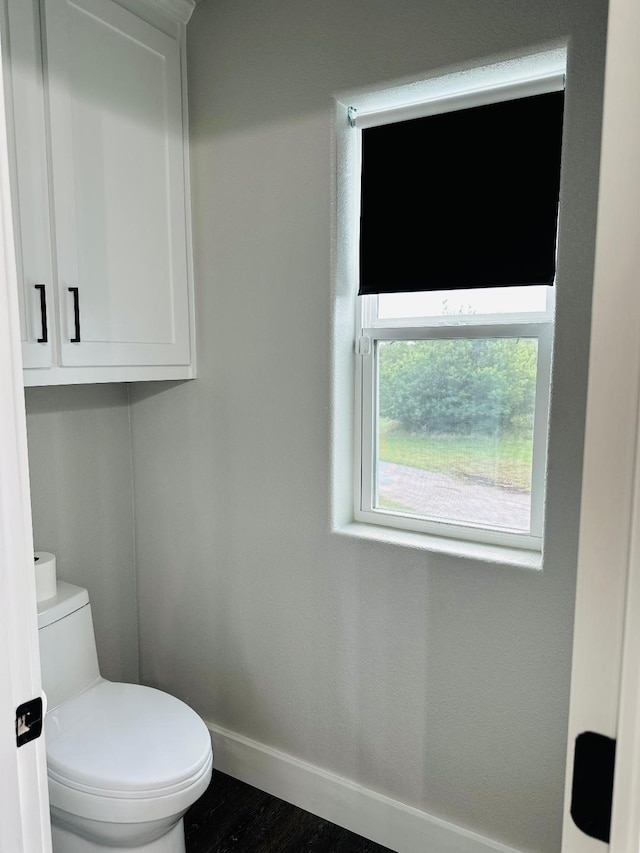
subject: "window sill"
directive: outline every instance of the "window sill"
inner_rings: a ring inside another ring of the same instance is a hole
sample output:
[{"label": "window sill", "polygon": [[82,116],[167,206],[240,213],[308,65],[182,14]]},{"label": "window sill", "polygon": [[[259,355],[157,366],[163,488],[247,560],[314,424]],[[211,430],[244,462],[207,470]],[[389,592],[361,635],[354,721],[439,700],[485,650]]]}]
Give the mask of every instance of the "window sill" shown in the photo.
[{"label": "window sill", "polygon": [[496,565],[505,565],[513,567],[541,571],[543,561],[541,552],[489,544],[450,539],[433,535],[402,530],[358,522],[353,522],[334,530],[335,533],[352,538],[377,542],[381,544],[398,546],[421,551]]}]

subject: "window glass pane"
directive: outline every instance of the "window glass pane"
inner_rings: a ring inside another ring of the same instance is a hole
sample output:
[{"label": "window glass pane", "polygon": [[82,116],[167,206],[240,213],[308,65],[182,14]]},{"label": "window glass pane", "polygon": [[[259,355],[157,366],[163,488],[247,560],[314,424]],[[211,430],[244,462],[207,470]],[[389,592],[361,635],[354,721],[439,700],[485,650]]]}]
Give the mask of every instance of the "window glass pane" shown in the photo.
[{"label": "window glass pane", "polygon": [[374,507],[425,519],[529,533],[530,529],[533,428],[537,363],[537,338],[497,338],[378,342],[377,348],[378,382],[376,495]]},{"label": "window glass pane", "polygon": [[549,288],[545,286],[514,287],[388,294],[378,294],[378,315],[380,319],[406,318],[434,316],[454,316],[485,315],[517,312],[521,313],[542,312],[546,311],[546,301]]}]

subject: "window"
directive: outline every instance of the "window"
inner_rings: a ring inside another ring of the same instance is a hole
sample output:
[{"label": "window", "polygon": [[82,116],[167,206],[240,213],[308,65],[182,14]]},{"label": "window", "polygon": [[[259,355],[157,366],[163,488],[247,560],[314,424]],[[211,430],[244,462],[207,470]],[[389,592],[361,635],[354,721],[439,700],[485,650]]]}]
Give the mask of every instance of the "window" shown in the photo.
[{"label": "window", "polygon": [[553,329],[556,237],[562,122],[563,75],[554,74],[466,95],[363,116],[351,109],[362,175],[359,187],[359,292],[356,309],[356,426],[355,519],[370,523],[454,538],[538,550],[542,548],[546,453]]}]

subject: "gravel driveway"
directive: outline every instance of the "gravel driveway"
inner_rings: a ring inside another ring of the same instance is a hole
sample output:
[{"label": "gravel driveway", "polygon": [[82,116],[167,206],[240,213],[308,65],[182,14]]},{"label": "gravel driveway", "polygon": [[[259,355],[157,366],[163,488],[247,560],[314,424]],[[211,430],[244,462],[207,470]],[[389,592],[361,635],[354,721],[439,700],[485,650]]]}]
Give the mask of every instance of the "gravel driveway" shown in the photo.
[{"label": "gravel driveway", "polygon": [[520,531],[529,531],[530,497],[528,493],[513,491],[452,475],[427,471],[393,463],[379,462],[379,502],[391,501],[395,507],[402,508],[439,520],[472,522]]}]

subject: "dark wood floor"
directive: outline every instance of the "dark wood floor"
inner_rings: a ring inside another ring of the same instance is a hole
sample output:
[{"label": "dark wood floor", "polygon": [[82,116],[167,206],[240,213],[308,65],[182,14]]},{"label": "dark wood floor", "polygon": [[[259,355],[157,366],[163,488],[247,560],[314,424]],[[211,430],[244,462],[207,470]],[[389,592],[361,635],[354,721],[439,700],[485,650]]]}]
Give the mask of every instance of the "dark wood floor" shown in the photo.
[{"label": "dark wood floor", "polygon": [[184,818],[187,853],[301,853],[393,853],[389,849],[376,844],[215,770],[210,787],[187,813]]}]

